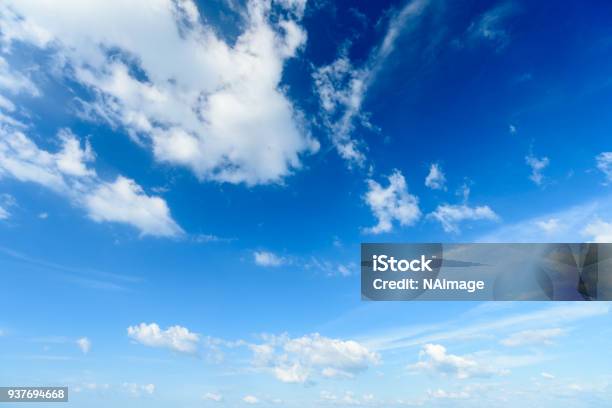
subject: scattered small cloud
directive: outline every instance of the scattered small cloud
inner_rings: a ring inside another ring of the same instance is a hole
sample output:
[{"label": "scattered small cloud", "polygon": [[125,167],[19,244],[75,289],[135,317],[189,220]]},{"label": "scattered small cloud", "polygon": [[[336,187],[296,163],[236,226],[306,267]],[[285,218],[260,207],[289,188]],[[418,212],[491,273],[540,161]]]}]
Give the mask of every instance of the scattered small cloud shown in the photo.
[{"label": "scattered small cloud", "polygon": [[144,384],[128,383],[126,382],[121,385],[131,396],[135,397],[139,397],[143,395],[152,395],[155,391],[156,388],[154,384]]},{"label": "scattered small cloud", "polygon": [[459,391],[447,391],[439,388],[434,390],[427,390],[427,394],[430,398],[435,399],[455,400],[456,399],[466,399],[471,397],[471,394],[467,391],[463,390]]},{"label": "scattered small cloud", "polygon": [[330,338],[315,333],[297,338],[291,338],[286,335],[276,336],[266,336],[263,344],[254,344],[249,346],[253,354],[253,364],[257,367],[269,370],[279,381],[289,383],[306,383],[317,377],[322,378],[350,378],[365,370],[370,366],[380,363],[380,355],[355,341]]},{"label": "scattered small cloud", "polygon": [[432,163],[428,174],[425,180],[425,185],[430,188],[436,190],[446,190],[446,178],[444,173],[441,167],[436,163]]},{"label": "scattered small cloud", "polygon": [[546,233],[548,234],[552,234],[556,232],[560,229],[561,226],[558,218],[550,218],[549,219],[536,221],[536,226]]},{"label": "scattered small cloud", "polygon": [[541,374],[541,378],[542,376],[543,378],[551,380],[551,379],[555,379],[555,376],[552,374],[546,372],[542,372]]},{"label": "scattered small cloud", "polygon": [[544,177],[543,178],[542,172],[550,163],[548,157],[537,158],[531,154],[525,157],[526,164],[531,168],[531,174],[529,178],[537,185],[541,185]]},{"label": "scattered small cloud", "polygon": [[202,244],[213,243],[228,243],[232,242],[236,240],[235,238],[228,238],[220,237],[216,235],[212,234],[195,234],[191,236],[193,242]]},{"label": "scattered small cloud", "polygon": [[149,347],[166,348],[181,353],[185,353],[192,354],[197,352],[197,345],[200,339],[199,334],[191,332],[186,328],[178,325],[169,327],[165,330],[161,329],[158,324],[154,323],[147,324],[142,322],[140,325],[128,327],[127,332],[129,337],[135,341]]},{"label": "scattered small cloud", "polygon": [[289,261],[285,258],[277,255],[271,252],[267,251],[254,251],[253,254],[254,261],[257,265],[267,267],[277,267],[285,264]]},{"label": "scattered small cloud", "polygon": [[508,128],[510,134],[513,135],[517,133],[517,129],[515,125],[511,124],[510,124]]},{"label": "scattered small cloud", "polygon": [[437,344],[425,344],[419,354],[419,362],[409,366],[411,370],[424,371],[437,374],[444,376],[451,376],[460,379],[465,379],[477,377],[489,377],[493,375],[498,375],[505,374],[505,370],[497,370],[481,363],[470,357],[449,354],[444,346]]},{"label": "scattered small cloud", "polygon": [[252,395],[247,395],[241,400],[245,403],[250,404],[257,404],[260,402],[258,398]]},{"label": "scattered small cloud", "polygon": [[90,340],[86,337],[82,337],[77,340],[76,343],[79,348],[83,354],[87,354],[90,352],[91,348],[92,345]]},{"label": "scattered small cloud", "polygon": [[498,221],[499,217],[488,205],[472,207],[465,204],[456,205],[442,204],[437,207],[435,211],[427,215],[428,219],[433,219],[440,222],[445,232],[460,233],[459,224],[465,221],[475,221],[479,220]]},{"label": "scattered small cloud", "polygon": [[596,156],[596,163],[597,167],[604,175],[606,179],[606,184],[612,182],[612,152],[603,152]]},{"label": "scattered small cloud", "polygon": [[[5,220],[11,217],[10,208],[16,206],[17,202],[15,198],[10,194],[5,193],[0,195],[0,220]],[[1,178],[1,171],[0,176]]]},{"label": "scattered small cloud", "polygon": [[409,226],[414,224],[421,216],[421,212],[418,205],[418,199],[416,196],[409,194],[404,176],[399,170],[395,170],[387,177],[388,183],[387,188],[372,179],[367,179],[368,189],[364,197],[364,200],[371,210],[378,222],[375,226],[363,229],[364,233],[376,234],[392,231],[394,222],[398,222],[402,226]]}]

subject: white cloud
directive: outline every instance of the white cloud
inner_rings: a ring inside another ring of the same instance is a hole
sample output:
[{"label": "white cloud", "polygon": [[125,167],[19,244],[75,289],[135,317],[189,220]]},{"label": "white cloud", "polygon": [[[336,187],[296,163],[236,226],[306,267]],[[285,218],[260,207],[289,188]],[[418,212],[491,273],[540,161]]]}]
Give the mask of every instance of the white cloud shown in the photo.
[{"label": "white cloud", "polygon": [[418,206],[418,198],[408,193],[407,186],[404,178],[399,170],[395,170],[388,178],[389,183],[387,187],[383,187],[378,183],[371,179],[367,180],[368,190],[364,197],[364,200],[371,210],[378,221],[377,225],[369,228],[365,228],[363,232],[375,234],[385,232],[390,232],[393,228],[393,222],[396,221],[402,226],[408,226],[413,224],[421,217],[421,212]]},{"label": "white cloud", "polygon": [[62,150],[57,153],[55,158],[59,171],[65,175],[78,177],[93,176],[95,171],[87,167],[87,163],[93,162],[95,158],[90,144],[87,140],[82,149],[81,144],[74,134],[67,129],[63,129],[58,132],[58,137],[62,143]]},{"label": "white cloud", "polygon": [[[578,205],[557,210],[518,222],[514,224],[505,225],[490,233],[478,238],[477,242],[583,242],[585,235],[592,241],[600,239],[605,240],[606,223],[598,220],[612,218],[612,197],[605,197]],[[542,225],[554,226],[555,223],[550,224],[551,219],[557,220],[555,230],[542,230]]]},{"label": "white cloud", "polygon": [[139,229],[142,235],[173,236],[180,235],[182,230],[171,217],[169,208],[162,198],[147,195],[140,186],[130,179],[120,176],[115,181],[102,183],[84,197],[84,205],[92,219],[98,222],[118,222],[132,225]]},{"label": "white cloud", "polygon": [[605,175],[607,183],[612,182],[612,152],[601,152],[596,158],[597,168]]},{"label": "white cloud", "polygon": [[553,339],[554,339],[565,334],[565,330],[558,328],[552,328],[548,329],[543,329],[527,330],[514,333],[508,337],[500,341],[501,344],[510,347],[539,344],[548,345],[552,344]]},{"label": "white cloud", "polygon": [[525,156],[526,164],[531,168],[531,174],[529,178],[537,185],[541,185],[543,178],[542,171],[548,166],[550,161],[547,157],[538,158],[532,155]]},{"label": "white cloud", "polygon": [[61,147],[55,154],[41,149],[19,129],[7,124],[0,124],[0,178],[9,177],[24,182],[39,184],[69,198],[72,203],[85,209],[90,217],[97,222],[117,222],[134,226],[140,230],[141,235],[164,236],[176,236],[182,234],[182,230],[172,218],[166,203],[162,198],[147,195],[135,181],[119,175],[113,182],[101,180],[94,169],[88,166],[96,158],[88,141],[81,143],[75,134],[66,129],[59,130],[57,137]]},{"label": "white cloud", "polygon": [[[123,128],[141,145],[150,147],[157,161],[190,168],[199,179],[250,184],[279,182],[301,166],[301,155],[317,151],[318,144],[303,127],[300,113],[291,103],[280,86],[285,62],[295,56],[306,40],[306,33],[299,24],[305,2],[299,1],[249,0],[244,15],[244,30],[232,44],[221,39],[214,27],[206,24],[192,0],[143,0],[126,2],[114,0],[86,4],[67,0],[43,4],[35,0],[3,1],[0,11],[0,25],[4,25],[1,40],[6,47],[19,40],[52,52],[63,74],[94,92],[96,99],[83,101],[84,114]],[[135,67],[147,78],[138,77],[134,72]],[[289,7],[288,13],[280,12],[279,7]]]},{"label": "white cloud", "polygon": [[516,135],[517,130],[516,126],[512,124],[510,124],[508,128],[510,134],[514,135],[515,133]]},{"label": "white cloud", "polygon": [[435,399],[466,399],[471,397],[470,393],[464,390],[458,391],[448,391],[441,389],[436,389],[434,390],[428,390],[428,397]]},{"label": "white cloud", "polygon": [[378,351],[403,349],[430,343],[472,340],[476,338],[485,338],[492,333],[505,333],[528,330],[537,330],[546,325],[561,327],[572,322],[606,316],[610,313],[611,306],[603,302],[575,302],[532,310],[519,302],[509,306],[518,309],[513,313],[500,317],[498,313],[492,314],[495,318],[470,324],[466,323],[466,318],[462,317],[457,320],[419,327],[407,327],[403,329],[397,329],[390,333],[380,335],[361,341],[368,347]]},{"label": "white cloud", "polygon": [[377,130],[369,121],[369,114],[362,112],[362,105],[368,90],[372,85],[385,62],[394,49],[395,42],[402,32],[411,27],[410,22],[422,14],[430,0],[412,0],[391,17],[387,31],[381,43],[372,50],[365,63],[361,66],[356,66],[347,58],[347,50],[343,49],[337,59],[327,65],[319,67],[313,74],[315,86],[321,106],[325,127],[329,130],[332,142],[341,157],[351,165],[364,166],[366,159],[362,142],[354,138],[352,134],[358,124],[362,128]]},{"label": "white cloud", "polygon": [[476,377],[489,377],[494,374],[502,374],[503,372],[488,367],[467,356],[461,356],[449,354],[444,346],[437,344],[425,344],[419,354],[420,361],[410,366],[411,369],[422,370],[446,376],[446,375],[453,376],[459,379],[464,379]]},{"label": "white cloud", "polygon": [[484,220],[495,221],[500,220],[498,216],[488,205],[471,207],[466,204],[457,205],[441,204],[435,210],[426,217],[434,219],[440,222],[445,232],[450,232],[459,233],[459,224],[464,221],[471,220]]},{"label": "white cloud", "polygon": [[505,21],[520,10],[512,0],[497,6],[483,13],[476,21],[472,22],[467,31],[468,38],[471,42],[484,41],[493,44],[498,51],[504,48],[510,42],[510,35],[504,24]]},{"label": "white cloud", "polygon": [[249,404],[255,404],[259,403],[259,399],[256,397],[252,395],[248,395],[243,398],[243,402]]},{"label": "white cloud", "polygon": [[274,374],[276,378],[282,382],[287,383],[305,383],[308,379],[310,374],[310,370],[302,365],[298,362],[294,362],[293,364],[286,366],[278,366],[274,367]]},{"label": "white cloud", "polygon": [[535,223],[537,226],[539,228],[543,231],[548,234],[550,234],[554,233],[560,229],[561,227],[559,223],[559,219],[555,218],[548,218],[550,219],[540,220],[536,221]]},{"label": "white cloud", "polygon": [[430,188],[436,190],[446,190],[446,179],[445,175],[440,166],[436,163],[431,163],[430,170],[425,180],[425,185]]},{"label": "white cloud", "polygon": [[609,243],[612,242],[612,223],[606,222],[600,219],[596,219],[587,225],[582,231],[583,235],[587,236],[591,242]]},{"label": "white cloud", "polygon": [[552,374],[546,372],[542,372],[541,375],[543,378],[548,379],[555,379],[555,376]]},{"label": "white cloud", "polygon": [[220,402],[223,400],[223,396],[221,394],[208,392],[203,397],[203,399],[209,401]]},{"label": "white cloud", "polygon": [[381,405],[378,400],[376,402],[374,395],[370,394],[364,394],[361,396],[355,395],[355,393],[349,391],[345,391],[344,393],[339,395],[329,391],[323,390],[320,393],[320,399],[322,403],[334,405],[339,406],[353,406],[376,405]]},{"label": "white cloud", "polygon": [[155,392],[155,388],[156,388],[154,384],[142,384],[142,385],[134,383],[126,383],[128,382],[122,384],[122,387],[134,397],[139,397],[143,394],[151,395]]},{"label": "white cloud", "polygon": [[17,205],[16,199],[12,195],[8,194],[0,194],[0,220],[5,220],[11,217],[11,212],[10,214],[9,208],[13,207]]},{"label": "white cloud", "polygon": [[0,220],[5,220],[9,218],[10,217],[10,213],[5,209],[1,206],[0,207]]},{"label": "white cloud", "polygon": [[167,348],[180,353],[196,353],[200,335],[191,332],[186,328],[178,325],[169,327],[165,330],[161,330],[159,326],[155,323],[147,324],[142,322],[140,325],[128,327],[127,331],[130,338],[146,346],[162,348]]},{"label": "white cloud", "polygon": [[[29,78],[21,73],[15,71],[11,69],[8,63],[4,58],[0,56],[0,90],[13,94],[25,93],[31,96],[39,96],[40,94],[39,90]],[[7,100],[3,98],[3,107],[11,112],[14,108],[11,102],[7,103]],[[0,15],[0,22],[2,18]]]},{"label": "white cloud", "polygon": [[265,251],[256,251],[252,253],[256,264],[261,266],[270,267],[280,266],[286,263],[287,261],[286,259],[275,254],[271,252]]},{"label": "white cloud", "polygon": [[82,352],[82,353],[87,354],[90,352],[91,348],[91,341],[86,337],[82,337],[77,340],[76,343],[79,348]]},{"label": "white cloud", "polygon": [[328,338],[316,333],[297,338],[290,338],[286,335],[280,336],[271,336],[266,338],[267,342],[250,346],[254,356],[253,363],[257,366],[269,368],[278,380],[289,383],[306,383],[317,375],[325,378],[352,377],[356,374],[365,370],[371,365],[379,364],[380,356],[375,352],[371,351],[356,341]]}]

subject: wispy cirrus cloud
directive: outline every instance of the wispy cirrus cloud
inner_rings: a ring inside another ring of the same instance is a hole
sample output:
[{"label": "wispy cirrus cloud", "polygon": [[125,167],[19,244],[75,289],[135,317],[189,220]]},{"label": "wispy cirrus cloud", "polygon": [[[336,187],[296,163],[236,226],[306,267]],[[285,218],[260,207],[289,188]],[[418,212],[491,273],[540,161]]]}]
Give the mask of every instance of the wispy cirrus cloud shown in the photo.
[{"label": "wispy cirrus cloud", "polygon": [[366,148],[363,142],[353,136],[355,129],[359,126],[366,129],[376,130],[369,120],[369,115],[362,110],[363,103],[369,89],[375,81],[378,74],[393,51],[397,40],[400,35],[416,26],[417,21],[429,4],[430,0],[411,0],[391,17],[385,34],[381,42],[373,48],[365,62],[357,66],[348,58],[346,48],[341,50],[338,57],[329,64],[318,67],[313,74],[315,89],[319,97],[324,124],[330,135],[332,143],[342,158],[351,166],[363,167],[366,163]]}]

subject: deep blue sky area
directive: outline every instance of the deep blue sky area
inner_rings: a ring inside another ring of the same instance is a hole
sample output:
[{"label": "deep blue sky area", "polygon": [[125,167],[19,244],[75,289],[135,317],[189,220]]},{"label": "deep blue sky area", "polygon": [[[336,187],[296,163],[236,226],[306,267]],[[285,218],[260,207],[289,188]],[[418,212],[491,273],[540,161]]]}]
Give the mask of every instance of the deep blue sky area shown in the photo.
[{"label": "deep blue sky area", "polygon": [[445,1],[214,0],[60,1],[8,0],[0,5],[0,309],[0,385],[68,385],[71,407],[190,407],[461,406],[606,407],[612,400],[609,303],[364,302],[360,299],[359,246],[362,242],[606,242],[612,241],[612,24],[612,3],[605,1]]}]

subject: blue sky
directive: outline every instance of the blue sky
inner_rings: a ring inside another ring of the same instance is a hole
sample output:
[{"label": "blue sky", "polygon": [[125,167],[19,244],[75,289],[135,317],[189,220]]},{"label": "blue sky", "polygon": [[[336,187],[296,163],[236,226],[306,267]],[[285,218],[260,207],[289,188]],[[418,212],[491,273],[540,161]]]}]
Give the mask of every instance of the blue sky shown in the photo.
[{"label": "blue sky", "polygon": [[212,0],[204,3],[181,0],[73,2],[19,0],[0,4],[0,269],[3,281],[0,297],[0,385],[68,385],[72,407],[409,406],[608,406],[612,400],[610,303],[361,302],[359,292],[358,261],[360,242],[610,242],[612,238],[612,153],[609,114],[612,91],[612,6],[606,2],[497,2],[425,0],[368,2],[280,0]]}]

